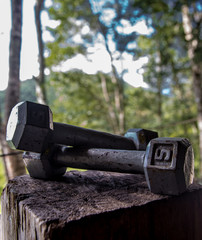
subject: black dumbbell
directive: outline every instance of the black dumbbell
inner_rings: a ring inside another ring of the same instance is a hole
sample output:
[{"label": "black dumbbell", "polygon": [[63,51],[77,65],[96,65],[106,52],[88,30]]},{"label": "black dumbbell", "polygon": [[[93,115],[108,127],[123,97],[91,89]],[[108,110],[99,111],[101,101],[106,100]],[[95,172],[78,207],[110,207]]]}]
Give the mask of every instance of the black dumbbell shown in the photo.
[{"label": "black dumbbell", "polygon": [[150,190],[154,193],[162,194],[177,195],[185,191],[188,186],[193,182],[194,170],[194,159],[192,146],[188,140],[183,138],[158,138],[151,140],[146,151],[126,150],[104,149],[94,149],[72,148],[58,145],[41,154],[26,152],[23,157],[26,166],[31,176],[35,178],[50,179],[63,175],[66,171],[66,167],[97,170],[110,171],[129,173],[145,173],[146,180]]},{"label": "black dumbbell", "polygon": [[26,101],[18,104],[12,109],[7,126],[7,141],[12,148],[28,151],[42,153],[49,145],[56,144],[62,144],[68,146],[76,146],[100,148],[125,149],[131,150],[129,149],[145,150],[148,143],[151,139],[158,137],[157,132],[141,129],[130,129],[125,135],[126,137],[111,134],[83,128],[66,124],[53,122],[52,112],[48,106]]}]

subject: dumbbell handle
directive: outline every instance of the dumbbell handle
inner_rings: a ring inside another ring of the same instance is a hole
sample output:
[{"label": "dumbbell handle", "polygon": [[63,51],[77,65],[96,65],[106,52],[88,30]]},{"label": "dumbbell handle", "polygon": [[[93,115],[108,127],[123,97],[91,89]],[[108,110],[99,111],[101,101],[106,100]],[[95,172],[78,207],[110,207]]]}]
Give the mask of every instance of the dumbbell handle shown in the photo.
[{"label": "dumbbell handle", "polygon": [[51,131],[51,136],[52,142],[59,144],[70,146],[82,147],[101,148],[122,149],[130,150],[135,149],[136,149],[135,143],[132,139],[121,136],[103,132],[83,128],[71,125],[60,123],[55,123],[54,121],[53,126],[54,131]]},{"label": "dumbbell handle", "polygon": [[194,156],[192,147],[188,139],[182,138],[157,138],[151,140],[147,147],[146,151],[106,149],[85,149],[77,147],[72,148],[60,145],[56,145],[49,148],[44,152],[40,154],[26,152],[23,157],[26,166],[29,172],[31,177],[46,179],[50,179],[58,176],[62,176],[66,171],[66,167],[71,167],[85,169],[121,172],[126,173],[145,173],[145,178],[149,188],[154,193],[163,194],[178,195],[186,190],[189,185],[193,182],[194,170]]},{"label": "dumbbell handle", "polygon": [[71,148],[59,146],[52,158],[54,164],[58,166],[62,166],[76,168],[94,170],[109,171],[113,172],[134,173],[142,173],[144,172],[143,168],[143,164],[145,156],[145,151],[126,150],[104,149],[95,149]]},{"label": "dumbbell handle", "polygon": [[58,144],[69,146],[74,146],[79,147],[79,146],[91,148],[104,148],[134,150],[144,150],[151,139],[158,137],[158,133],[153,131],[142,129],[129,129],[125,136],[125,137],[83,128],[61,123],[54,123],[52,113],[48,106],[30,102],[24,102],[17,104],[12,110],[7,125],[7,132],[6,139],[10,146],[17,149],[22,150],[41,153],[47,150],[51,145]]}]

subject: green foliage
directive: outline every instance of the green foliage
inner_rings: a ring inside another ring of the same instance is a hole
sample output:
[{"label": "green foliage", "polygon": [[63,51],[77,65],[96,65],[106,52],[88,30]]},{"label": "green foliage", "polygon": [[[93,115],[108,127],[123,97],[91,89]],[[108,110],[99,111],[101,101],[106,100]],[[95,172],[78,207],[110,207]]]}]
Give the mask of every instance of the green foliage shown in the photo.
[{"label": "green foliage", "polygon": [[[49,31],[54,38],[53,42],[51,41],[45,44],[49,55],[46,59],[46,64],[51,67],[58,64],[75,55],[78,53],[84,53],[87,47],[87,43],[92,41],[93,34],[86,33],[81,31],[84,26],[88,26],[90,22],[92,26],[95,24],[95,16],[92,15],[90,5],[88,1],[82,0],[73,1],[69,0],[54,0],[52,6],[48,10],[49,15],[51,19],[57,21],[58,25],[54,28],[48,28]],[[83,41],[76,42],[75,36],[79,34],[82,36]]]},{"label": "green foliage", "polygon": [[[158,114],[156,129],[160,130],[160,134],[163,136],[172,136],[170,137],[183,136],[189,138],[194,146],[195,154],[195,160],[196,172],[197,174],[199,163],[199,141],[196,116],[197,116],[197,111],[191,84],[191,64],[187,55],[188,51],[188,42],[185,38],[183,31],[182,18],[182,7],[185,3],[190,9],[191,17],[193,22],[197,20],[194,17],[194,13],[196,17],[197,7],[199,12],[202,10],[202,7],[199,1],[186,1],[182,0],[176,1],[169,1],[161,0],[157,2],[148,0],[143,1],[135,0],[134,5],[138,10],[138,15],[144,15],[147,22],[148,26],[153,27],[154,31],[152,35],[148,36],[140,36],[138,40],[138,55],[145,55],[149,57],[149,61],[144,70],[144,80],[149,84],[150,88],[156,93],[156,98],[152,101],[157,107],[153,113]],[[199,33],[201,28],[198,22],[198,26],[194,25],[193,26],[197,41],[202,41],[196,37],[201,35]],[[197,57],[199,52],[196,48],[196,55]],[[167,96],[163,95],[166,89]],[[201,46],[199,43],[197,47]]]},{"label": "green foliage", "polygon": [[148,90],[141,88],[134,88],[128,87],[126,90],[126,129],[133,128],[137,128],[141,127],[142,128],[153,129],[156,127],[157,121],[157,116],[154,114],[155,110],[154,111],[155,107],[154,101],[155,103],[156,94],[148,89]]},{"label": "green foliage", "polygon": [[[18,101],[31,101],[36,102],[36,97],[35,82],[32,78],[31,80],[28,80],[21,82],[20,95],[20,100]],[[0,91],[0,113],[3,121],[4,118],[4,115],[5,99],[6,90],[2,91]]]},{"label": "green foliage", "polygon": [[69,124],[77,125],[83,127],[88,127],[97,129],[101,130],[112,131],[107,123],[107,117],[106,104],[103,100],[102,92],[100,83],[99,74],[95,75],[91,75],[85,74],[80,71],[71,71],[73,72],[61,73],[52,73],[50,80],[50,86],[58,90],[55,93],[55,101],[53,101],[51,105],[51,109],[53,109],[55,121],[65,122]]},{"label": "green foliage", "polygon": [[[132,29],[132,28],[138,20],[135,15],[135,9],[131,7],[131,2],[128,0],[124,1],[120,0],[113,0],[115,1],[108,0],[101,2],[92,0],[91,3],[92,10],[94,15],[98,16],[98,24],[99,28],[97,29],[103,36],[108,51],[112,54],[112,58],[114,53],[119,54],[119,59],[123,53],[130,52],[131,54],[134,52],[134,48],[135,47],[131,48],[130,43],[134,43],[138,35],[135,30],[128,31],[128,32],[124,30],[128,26]],[[110,47],[112,40],[114,45],[114,49]]]},{"label": "green foliage", "polygon": [[4,172],[4,168],[3,163],[1,158],[0,163],[0,197],[2,192],[2,191],[5,186],[6,182],[5,173]]},{"label": "green foliage", "polygon": [[[66,0],[58,0],[53,2],[53,6],[49,10],[49,15],[59,23],[57,27],[50,30],[55,41],[47,43],[47,48],[49,52],[49,56],[47,59],[47,65],[51,68],[58,65],[72,56],[78,53],[84,53],[89,46],[93,46],[96,34],[101,33],[106,37],[112,34],[113,38],[116,43],[116,49],[121,52],[128,51],[126,47],[131,40],[135,41],[137,35],[124,36],[117,32],[117,27],[121,25],[123,17],[128,15],[127,20],[130,19],[132,23],[136,21],[143,16],[147,22],[154,30],[150,36],[138,36],[137,42],[137,48],[133,50],[132,54],[137,58],[144,55],[149,57],[149,61],[144,70],[144,79],[148,84],[148,89],[136,88],[126,85],[124,93],[125,101],[126,129],[140,127],[159,131],[159,136],[174,137],[180,136],[189,138],[194,148],[195,156],[195,167],[197,175],[199,165],[198,130],[196,122],[197,111],[190,80],[191,75],[190,68],[190,63],[187,56],[187,43],[184,39],[180,14],[181,5],[183,1],[152,1],[147,0],[143,1],[135,1],[137,5],[135,9],[121,8],[121,1],[117,1],[116,10],[117,14],[111,23],[101,22],[103,11],[114,7],[111,1],[106,1],[107,4],[103,5],[99,12],[94,15],[89,3],[83,0],[74,1]],[[83,127],[86,127],[109,132],[114,132],[110,125],[107,104],[104,99],[101,84],[100,73],[93,75],[89,75],[80,71],[60,72],[52,72],[47,78],[47,89],[48,101],[54,115],[54,121],[58,121]],[[21,83],[21,101],[27,100],[32,101],[36,101],[34,79]],[[111,103],[114,104],[113,86],[110,75],[104,74]],[[90,32],[82,35],[81,30],[86,25],[90,27]],[[4,92],[0,92],[1,110],[4,106]],[[82,42],[74,42],[74,35],[81,34]],[[201,22],[196,28],[196,34],[198,32]],[[0,181],[5,182],[0,173]],[[196,54],[200,60],[200,54]],[[0,171],[4,168],[0,166]]]},{"label": "green foliage", "polygon": [[20,101],[29,101],[36,102],[36,92],[35,88],[36,88],[35,80],[31,79],[29,80],[28,80],[21,82],[20,97]]},{"label": "green foliage", "polygon": [[[130,52],[137,59],[142,56],[146,56],[150,59],[144,68],[144,79],[148,85],[148,89],[136,88],[126,85],[124,87],[126,125],[126,129],[140,127],[157,130],[160,136],[174,137],[181,136],[189,138],[194,146],[196,161],[196,169],[198,169],[198,161],[199,157],[198,144],[198,131],[196,123],[197,110],[190,81],[191,74],[190,63],[187,56],[187,41],[185,41],[183,32],[181,10],[182,4],[187,3],[192,10],[191,13],[194,13],[193,3],[201,9],[199,1],[189,1],[181,0],[177,1],[165,0],[156,1],[146,0],[134,0],[133,8],[130,1],[122,1],[118,0],[112,1],[89,1],[79,0],[75,1],[65,0],[54,0],[52,7],[48,9],[50,17],[58,22],[58,26],[53,29],[49,29],[55,40],[46,44],[50,55],[47,59],[47,65],[51,68],[60,64],[65,61],[70,57],[78,53],[85,54],[88,47],[94,45],[98,35],[102,34],[102,40],[112,60],[120,60],[122,52]],[[101,130],[112,132],[109,123],[107,106],[103,96],[99,72],[97,75],[88,75],[78,71],[65,72],[65,73],[52,71],[50,75],[49,84],[49,98],[51,98],[50,104],[53,111],[55,120],[84,127],[88,127]],[[148,26],[152,28],[153,32],[148,36],[138,35],[133,31],[128,34],[124,31],[124,21],[132,27],[138,20],[145,20]],[[113,85],[109,75],[105,75],[111,103],[113,104]],[[86,24],[91,30],[86,34],[82,34],[81,30]],[[197,35],[201,29],[201,23],[194,27]],[[128,48],[130,42],[136,42],[136,46],[131,49]],[[81,37],[80,42],[74,40],[74,36],[79,34]],[[110,49],[110,42],[112,38],[115,47]],[[107,22],[106,18],[107,12],[111,14]],[[124,74],[124,68],[123,72],[118,74],[122,77]],[[201,55],[197,54],[199,60]]]}]

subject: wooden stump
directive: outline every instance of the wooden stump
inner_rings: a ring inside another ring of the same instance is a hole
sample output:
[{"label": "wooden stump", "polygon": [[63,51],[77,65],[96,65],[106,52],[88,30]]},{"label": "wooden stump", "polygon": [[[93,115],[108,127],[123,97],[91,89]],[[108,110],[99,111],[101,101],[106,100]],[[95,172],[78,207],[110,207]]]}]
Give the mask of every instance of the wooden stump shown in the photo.
[{"label": "wooden stump", "polygon": [[2,194],[2,240],[62,240],[66,239],[71,240],[89,239],[93,240],[146,239],[164,240],[169,239],[198,240],[202,240],[202,186],[195,184],[191,186],[188,191],[180,196],[174,197],[156,195],[149,192],[143,175],[112,173],[94,171],[89,171],[83,172],[71,171],[56,181],[45,181],[30,178],[28,175],[18,177],[8,183]]}]

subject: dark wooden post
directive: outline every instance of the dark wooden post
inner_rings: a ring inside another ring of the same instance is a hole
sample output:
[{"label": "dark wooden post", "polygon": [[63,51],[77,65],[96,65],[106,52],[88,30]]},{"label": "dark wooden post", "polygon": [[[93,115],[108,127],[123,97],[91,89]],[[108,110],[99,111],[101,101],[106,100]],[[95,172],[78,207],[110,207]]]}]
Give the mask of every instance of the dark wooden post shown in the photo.
[{"label": "dark wooden post", "polygon": [[186,193],[176,197],[172,197],[152,194],[148,189],[143,175],[112,173],[93,171],[79,172],[78,171],[67,172],[65,176],[56,181],[45,181],[30,178],[28,175],[17,177],[9,182],[3,192],[2,197],[2,240],[67,240],[94,239],[96,240],[143,239],[167,240],[165,239],[202,240],[202,186],[193,184]]}]

